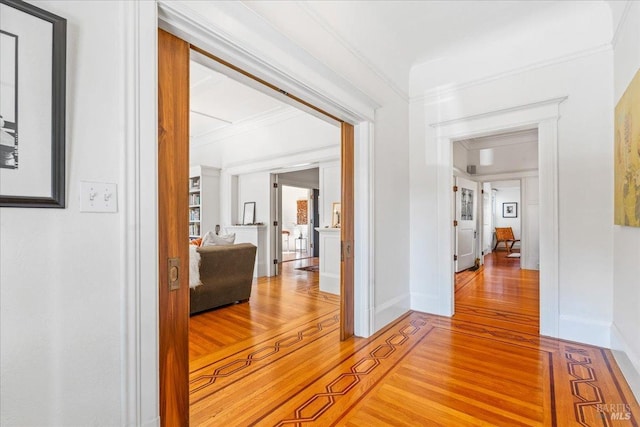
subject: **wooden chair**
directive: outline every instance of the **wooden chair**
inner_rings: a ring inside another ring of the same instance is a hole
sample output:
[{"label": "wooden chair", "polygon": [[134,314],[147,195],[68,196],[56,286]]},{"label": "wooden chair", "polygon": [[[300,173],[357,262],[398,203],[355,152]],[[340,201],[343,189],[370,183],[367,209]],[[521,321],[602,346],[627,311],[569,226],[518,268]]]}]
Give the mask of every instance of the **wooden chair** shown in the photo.
[{"label": "wooden chair", "polygon": [[495,251],[497,248],[499,243],[503,242],[507,251],[511,252],[515,243],[520,241],[520,239],[515,239],[512,228],[508,227],[500,228],[502,227],[496,227],[496,243],[493,250]]}]

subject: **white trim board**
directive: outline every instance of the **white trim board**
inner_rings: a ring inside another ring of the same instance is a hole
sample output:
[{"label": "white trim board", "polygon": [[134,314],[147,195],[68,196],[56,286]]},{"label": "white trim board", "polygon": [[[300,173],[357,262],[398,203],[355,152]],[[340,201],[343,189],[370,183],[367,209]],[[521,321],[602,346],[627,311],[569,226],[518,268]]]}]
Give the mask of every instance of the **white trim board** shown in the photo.
[{"label": "white trim board", "polygon": [[622,372],[637,400],[640,400],[640,355],[634,352],[623,337],[615,323],[611,323],[611,344],[612,352]]},{"label": "white trim board", "polygon": [[157,12],[155,2],[124,2],[121,7],[124,36],[121,42],[124,54],[123,69],[124,100],[125,106],[123,113],[124,136],[121,153],[123,164],[121,175],[121,202],[123,217],[121,225],[121,258],[122,269],[121,290],[122,301],[121,338],[121,424],[125,426],[137,426],[150,427],[160,425],[158,398],[159,393],[158,362],[158,286],[157,231]]},{"label": "white trim board", "polygon": [[437,182],[438,267],[437,278],[441,284],[436,313],[450,316],[454,314],[454,268],[452,256],[454,244],[451,224],[453,153],[452,142],[459,139],[470,138],[518,129],[538,128],[540,198],[540,334],[559,338],[559,282],[558,259],[559,254],[558,231],[558,159],[557,140],[559,112],[559,106],[567,97],[561,97],[494,111],[489,111],[474,115],[432,124],[437,133],[437,157],[440,165],[438,169]]}]

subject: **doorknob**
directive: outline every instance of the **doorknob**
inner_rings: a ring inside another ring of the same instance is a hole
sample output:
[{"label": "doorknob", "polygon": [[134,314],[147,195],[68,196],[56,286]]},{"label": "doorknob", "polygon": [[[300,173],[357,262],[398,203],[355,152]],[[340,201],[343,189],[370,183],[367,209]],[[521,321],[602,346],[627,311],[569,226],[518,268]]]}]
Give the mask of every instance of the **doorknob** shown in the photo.
[{"label": "doorknob", "polygon": [[169,291],[178,290],[180,287],[179,275],[180,271],[180,258],[168,258],[168,279]]}]

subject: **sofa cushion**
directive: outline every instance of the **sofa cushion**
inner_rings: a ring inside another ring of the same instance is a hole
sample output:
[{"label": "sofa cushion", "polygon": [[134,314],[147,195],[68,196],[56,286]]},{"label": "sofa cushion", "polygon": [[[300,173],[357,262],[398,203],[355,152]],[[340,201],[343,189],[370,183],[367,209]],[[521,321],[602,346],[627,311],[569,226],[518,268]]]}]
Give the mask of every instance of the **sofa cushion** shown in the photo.
[{"label": "sofa cushion", "polygon": [[216,235],[213,231],[208,231],[202,239],[201,247],[207,246],[220,245],[230,245],[234,244],[235,240],[235,233],[227,235]]}]

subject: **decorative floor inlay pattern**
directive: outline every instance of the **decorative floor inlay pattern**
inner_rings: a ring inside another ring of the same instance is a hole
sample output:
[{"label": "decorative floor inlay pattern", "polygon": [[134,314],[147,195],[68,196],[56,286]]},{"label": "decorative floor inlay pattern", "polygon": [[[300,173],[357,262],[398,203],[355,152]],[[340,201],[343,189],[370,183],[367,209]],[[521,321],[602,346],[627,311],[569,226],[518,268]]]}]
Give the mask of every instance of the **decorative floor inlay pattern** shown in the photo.
[{"label": "decorative floor inlay pattern", "polygon": [[[638,426],[640,408],[609,350],[589,345],[548,338],[538,335],[538,277],[536,272],[516,269],[500,260],[485,264],[485,271],[471,279],[456,295],[456,316],[449,318],[410,311],[371,337],[340,340],[337,302],[319,292],[317,283],[304,284],[296,273],[282,279],[263,280],[256,289],[260,298],[253,298],[248,310],[235,310],[214,322],[198,324],[197,337],[207,337],[215,343],[217,331],[225,330],[230,344],[192,362],[190,423],[194,426],[298,426],[321,425],[358,426],[576,426]],[[239,338],[235,341],[231,339],[236,331]]]},{"label": "decorative floor inlay pattern", "polygon": [[301,285],[296,288],[296,292],[302,295],[315,299],[330,303],[339,306],[340,304],[340,296],[333,294],[319,291],[319,283],[314,283],[309,285],[305,284]]},{"label": "decorative floor inlay pattern", "polygon": [[273,361],[291,354],[301,347],[308,344],[308,342],[335,331],[339,325],[339,314],[333,313],[296,331],[274,337],[267,342],[249,347],[242,351],[219,359],[191,371],[190,376],[190,386],[191,402],[194,403],[214,393],[230,381],[235,381],[246,375],[250,375],[256,371],[263,368]]},{"label": "decorative floor inlay pattern", "polygon": [[[372,425],[429,425],[444,417],[453,425],[482,422],[488,425],[528,425],[637,426],[638,406],[626,384],[618,382],[608,350],[420,313],[410,312],[385,330],[353,347],[313,377],[294,384],[303,368],[298,366],[288,379],[270,376],[271,384],[259,383],[265,389],[248,398],[263,405],[246,413],[244,418],[233,418],[240,425],[289,426],[324,425]],[[316,338],[338,322],[337,317],[329,316],[292,334],[275,337],[272,342],[259,344],[237,357],[227,357],[192,374],[192,394],[209,388],[205,401],[212,399],[228,385],[234,388],[235,379],[249,379],[270,363],[287,363],[280,353],[291,347],[314,347]],[[406,422],[398,421],[403,415],[394,413],[395,421],[383,422],[391,396],[400,396],[407,392]],[[221,412],[225,402],[249,387],[227,392],[226,399],[209,405]],[[423,408],[411,409],[412,392],[426,400]],[[229,421],[215,414],[209,420],[196,425],[221,425]],[[338,338],[337,328],[321,339]],[[263,394],[269,390],[283,390],[283,394]],[[468,348],[466,352],[450,360],[451,355]],[[278,384],[287,384],[288,393]],[[263,363],[252,371],[252,365]],[[492,364],[500,367],[497,372]]]},{"label": "decorative floor inlay pattern", "polygon": [[[638,405],[631,395],[629,400],[623,391],[621,385],[612,369],[609,350],[572,343],[562,345],[560,356],[564,359],[571,394],[573,398],[573,409],[575,421],[581,426],[608,426],[621,425],[637,427]],[[598,363],[606,366],[606,370],[598,369]]]},{"label": "decorative floor inlay pattern", "polygon": [[280,404],[271,411],[255,421],[255,425],[275,425],[279,426],[290,425],[299,426],[305,423],[318,421],[322,423],[336,419],[345,407],[354,403],[374,384],[384,377],[385,373],[400,360],[431,331],[427,318],[417,313],[411,313],[365,346],[352,354],[335,367],[307,385],[304,389]]}]

